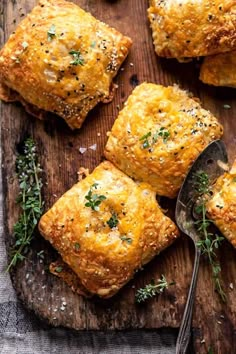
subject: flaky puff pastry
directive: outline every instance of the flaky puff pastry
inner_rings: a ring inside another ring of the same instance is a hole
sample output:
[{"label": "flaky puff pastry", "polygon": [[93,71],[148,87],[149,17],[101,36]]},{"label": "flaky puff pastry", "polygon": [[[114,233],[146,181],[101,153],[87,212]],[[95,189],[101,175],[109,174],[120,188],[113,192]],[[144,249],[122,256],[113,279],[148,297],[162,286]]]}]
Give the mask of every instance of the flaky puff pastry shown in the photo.
[{"label": "flaky puff pastry", "polygon": [[201,65],[200,76],[200,80],[207,84],[217,86],[221,86],[236,87],[236,50],[231,52],[214,55],[204,58],[203,64]]},{"label": "flaky puff pastry", "polygon": [[[83,180],[79,182],[63,195],[46,214],[42,216],[39,225],[40,233],[57,249],[65,263],[69,265],[79,278],[83,286],[91,293],[105,298],[113,295],[126,283],[132,278],[136,270],[148,262],[163,249],[170,245],[179,234],[175,224],[163,214],[156,200],[155,193],[151,190],[149,185],[144,183],[138,184],[116,168],[110,162],[106,161],[97,166],[94,171]],[[90,206],[86,206],[90,192],[90,198],[102,199],[96,211]]]},{"label": "flaky puff pastry", "polygon": [[207,212],[208,216],[215,224],[226,238],[230,241],[232,245],[236,248],[236,161],[235,161],[230,171],[224,174],[217,179],[216,183],[213,188],[213,194],[211,198],[206,205]]},{"label": "flaky puff pastry", "polygon": [[189,97],[187,93],[176,86],[165,87],[153,84],[143,83],[134,90],[128,99],[123,110],[119,114],[110,132],[108,141],[105,148],[105,157],[128,175],[136,180],[149,183],[158,195],[165,196],[172,198],[176,197],[178,191],[190,167],[199,154],[212,140],[220,138],[223,132],[222,127],[214,116],[209,112],[203,109],[198,102]]},{"label": "flaky puff pastry", "polygon": [[206,0],[150,0],[150,6],[148,10],[148,15],[151,25],[156,53],[160,56],[182,60],[185,58],[203,56],[229,51],[236,48],[236,1],[230,0],[223,1],[219,0],[212,1]]},{"label": "flaky puff pastry", "polygon": [[124,36],[114,29],[96,19],[73,3],[62,0],[41,0],[33,10],[19,25],[0,52],[0,98],[7,101],[20,100],[32,114],[42,117],[45,111],[53,112],[63,118],[72,129],[80,127],[89,111],[100,101],[105,102],[111,98],[112,80],[128,53],[131,42],[130,38]]}]

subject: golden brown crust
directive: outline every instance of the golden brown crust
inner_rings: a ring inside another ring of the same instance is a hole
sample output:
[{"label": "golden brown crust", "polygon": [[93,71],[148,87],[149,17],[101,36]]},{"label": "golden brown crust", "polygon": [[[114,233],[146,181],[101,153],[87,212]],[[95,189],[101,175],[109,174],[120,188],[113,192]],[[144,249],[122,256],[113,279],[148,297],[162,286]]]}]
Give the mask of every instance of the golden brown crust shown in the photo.
[{"label": "golden brown crust", "polygon": [[204,56],[229,51],[236,48],[236,1],[228,0],[223,1],[219,0],[213,1],[205,0],[201,1],[197,0],[190,1],[174,0],[150,0],[150,6],[148,14],[153,34],[153,39],[156,52],[158,55],[170,58],[178,58]]},{"label": "golden brown crust", "polygon": [[201,66],[200,74],[200,78],[204,83],[216,86],[221,86],[236,87],[236,50],[231,52],[214,55],[204,58],[203,64]]},{"label": "golden brown crust", "polygon": [[212,220],[222,233],[236,249],[236,160],[234,165],[229,173],[226,173],[218,178],[213,190],[213,195],[207,204],[207,212],[210,219]]},{"label": "golden brown crust", "polygon": [[[35,106],[39,109],[53,112],[65,119],[67,123],[72,129],[80,127],[89,111],[99,102],[106,101],[111,92],[112,80],[127,55],[132,42],[129,38],[124,36],[116,30],[97,20],[91,15],[73,3],[62,0],[41,0],[33,10],[19,25],[0,52],[0,82],[18,93],[17,99]],[[7,96],[1,94],[0,98],[4,100]],[[48,34],[51,30],[52,34]]]},{"label": "golden brown crust", "polygon": [[[109,162],[105,161],[95,168],[92,174],[76,184],[57,201],[54,205],[40,220],[39,229],[41,233],[58,251],[64,260],[79,277],[82,284],[91,294],[96,294],[104,298],[112,296],[126,283],[132,278],[136,270],[173,242],[179,233],[174,223],[163,214],[157,203],[155,195],[148,184],[143,183],[138,185]],[[107,198],[100,203],[98,212],[85,205],[87,201],[85,197],[92,186],[92,192],[98,195],[103,195]],[[116,227],[111,228],[107,222],[115,212],[118,222]],[[98,184],[95,189],[94,183]]]},{"label": "golden brown crust", "polygon": [[[121,170],[136,180],[143,181],[149,183],[157,194],[172,198],[176,197],[178,191],[188,170],[201,151],[213,140],[220,138],[223,132],[222,127],[214,116],[209,112],[203,109],[198,102],[189,97],[187,93],[176,86],[164,87],[160,85],[143,83],[135,89],[125,104],[124,108],[119,114],[113,126],[107,143],[105,149],[105,156]],[[145,139],[144,138],[147,134],[148,147],[145,148]],[[161,134],[166,132],[167,136],[166,140]]]}]

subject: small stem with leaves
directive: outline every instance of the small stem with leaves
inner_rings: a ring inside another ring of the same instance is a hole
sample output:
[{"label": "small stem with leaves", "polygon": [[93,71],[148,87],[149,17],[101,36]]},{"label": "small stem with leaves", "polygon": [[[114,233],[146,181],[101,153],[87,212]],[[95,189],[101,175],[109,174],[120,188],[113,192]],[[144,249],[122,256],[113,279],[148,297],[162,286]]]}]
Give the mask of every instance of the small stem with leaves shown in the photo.
[{"label": "small stem with leaves", "polygon": [[172,285],[174,284],[173,282],[169,284],[168,283],[164,275],[163,274],[159,280],[158,280],[156,284],[155,283],[153,279],[150,284],[148,284],[143,288],[138,289],[136,293],[135,298],[136,302],[139,303],[143,302],[150,298],[154,297],[156,295],[162,293],[167,287],[168,289],[168,285]]},{"label": "small stem with leaves", "polygon": [[210,232],[209,229],[213,221],[207,218],[206,204],[211,194],[211,188],[209,179],[208,175],[204,172],[198,172],[195,176],[194,186],[197,193],[197,204],[194,211],[198,214],[199,218],[195,223],[198,231],[201,236],[201,240],[197,242],[197,246],[201,249],[201,254],[206,254],[212,269],[212,273],[215,289],[223,302],[226,302],[226,296],[223,289],[221,282],[220,277],[221,268],[216,256],[215,250],[219,248],[220,243],[224,240],[224,238]]}]

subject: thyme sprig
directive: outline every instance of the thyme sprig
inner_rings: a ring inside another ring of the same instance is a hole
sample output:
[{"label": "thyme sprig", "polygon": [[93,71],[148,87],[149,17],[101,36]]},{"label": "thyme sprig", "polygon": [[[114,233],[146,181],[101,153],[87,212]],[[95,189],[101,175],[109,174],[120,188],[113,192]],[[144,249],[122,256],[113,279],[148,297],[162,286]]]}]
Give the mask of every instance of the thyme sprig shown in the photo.
[{"label": "thyme sprig", "polygon": [[20,206],[22,213],[13,228],[13,233],[15,241],[11,251],[11,259],[7,269],[9,271],[12,267],[16,265],[18,261],[22,261],[29,249],[29,246],[33,237],[34,231],[39,219],[43,212],[43,204],[41,192],[42,186],[41,174],[42,170],[38,161],[35,142],[29,137],[24,143],[23,154],[18,156],[16,160],[16,171],[20,190],[17,198],[17,202]]},{"label": "thyme sprig", "polygon": [[139,303],[143,302],[159,294],[163,293],[163,292],[169,285],[173,285],[174,284],[173,282],[169,284],[168,283],[164,275],[162,275],[160,279],[159,278],[156,284],[155,284],[154,280],[153,280],[143,288],[138,289],[136,293],[135,298],[136,302]]},{"label": "thyme sprig", "polygon": [[98,185],[98,183],[94,183],[90,188],[87,195],[86,194],[85,198],[88,202],[85,203],[86,208],[87,207],[91,207],[91,209],[95,211],[99,211],[99,206],[104,199],[105,201],[106,197],[103,195],[98,195],[97,193],[93,194],[94,189],[97,189]]},{"label": "thyme sprig", "polygon": [[142,141],[142,145],[143,149],[145,149],[149,148],[154,144],[156,143],[159,137],[161,137],[162,138],[164,143],[168,143],[167,142],[170,136],[170,133],[166,128],[162,127],[152,135],[151,131],[142,136],[139,140]]},{"label": "thyme sprig", "polygon": [[201,254],[205,254],[209,261],[212,271],[212,275],[215,287],[215,289],[224,303],[226,300],[226,296],[222,286],[220,276],[221,268],[219,263],[217,259],[216,251],[219,247],[220,244],[225,238],[209,231],[209,229],[213,222],[209,219],[207,217],[206,203],[211,195],[212,189],[210,183],[208,174],[202,171],[197,172],[195,175],[194,186],[197,193],[197,202],[195,208],[195,213],[199,216],[199,220],[195,221],[196,227],[201,237],[197,244],[201,251]]}]

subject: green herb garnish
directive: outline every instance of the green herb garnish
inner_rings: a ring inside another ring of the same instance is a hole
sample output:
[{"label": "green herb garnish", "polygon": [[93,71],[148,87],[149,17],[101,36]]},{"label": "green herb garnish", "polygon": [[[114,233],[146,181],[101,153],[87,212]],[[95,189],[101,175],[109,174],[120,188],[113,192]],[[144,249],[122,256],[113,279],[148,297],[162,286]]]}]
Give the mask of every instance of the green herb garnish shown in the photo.
[{"label": "green herb garnish", "polygon": [[[149,132],[143,136],[138,140],[143,141],[142,147],[145,149],[150,147],[157,142],[158,138],[161,137],[162,137],[164,143],[166,143],[169,137],[170,137],[170,133],[166,128],[162,127],[153,135],[153,137],[151,132]],[[152,135],[152,139],[151,137]]]},{"label": "green herb garnish", "polygon": [[226,300],[226,296],[223,289],[221,282],[220,277],[221,268],[216,256],[215,250],[219,248],[220,243],[224,240],[224,237],[221,237],[209,231],[209,227],[212,225],[213,221],[207,218],[206,204],[211,194],[212,187],[211,189],[209,178],[205,172],[197,172],[195,176],[194,186],[197,193],[197,204],[195,207],[195,211],[198,215],[200,219],[194,222],[201,237],[201,240],[197,242],[197,245],[200,249],[202,254],[208,255],[207,256],[212,269],[212,274],[214,282],[215,289],[224,303]]},{"label": "green herb garnish", "polygon": [[103,195],[93,194],[93,191],[95,188],[96,190],[98,185],[99,184],[95,183],[90,187],[88,194],[84,197],[89,201],[85,203],[86,208],[87,207],[91,207],[92,210],[97,211],[99,210],[99,206],[104,199],[105,201],[106,197]]},{"label": "green herb garnish", "polygon": [[147,148],[151,146],[150,145],[148,138],[151,137],[151,132],[148,132],[148,133],[142,136],[139,140],[144,142],[143,143],[143,145],[142,143],[143,148]]},{"label": "green herb garnish", "polygon": [[48,41],[52,41],[52,40],[56,35],[56,28],[54,24],[52,24],[47,33],[48,38],[47,36]]},{"label": "green herb garnish", "polygon": [[63,267],[61,266],[59,266],[55,268],[55,270],[57,273],[61,273],[63,269]]},{"label": "green herb garnish", "polygon": [[163,138],[163,141],[165,144],[170,136],[170,133],[166,128],[162,127],[158,133],[159,136]]},{"label": "green herb garnish", "polygon": [[132,238],[130,238],[126,236],[122,236],[119,238],[123,241],[125,241],[129,244],[133,243],[132,242]]},{"label": "green herb garnish", "polygon": [[42,250],[37,253],[37,257],[41,258],[39,259],[44,259],[44,250]]},{"label": "green herb garnish", "polygon": [[30,138],[25,141],[23,149],[23,154],[18,156],[16,160],[16,171],[18,179],[20,191],[17,198],[17,202],[22,210],[22,213],[13,228],[13,234],[15,238],[15,242],[11,252],[11,259],[7,270],[16,265],[18,261],[22,261],[29,249],[29,246],[33,237],[33,233],[40,218],[43,212],[43,203],[41,194],[42,182],[40,175],[42,171],[38,162],[38,158],[36,152],[36,147],[34,141]]},{"label": "green herb garnish", "polygon": [[79,251],[80,247],[80,245],[77,241],[74,246],[75,250],[78,251]]},{"label": "green herb garnish", "polygon": [[111,229],[116,227],[118,223],[119,222],[117,218],[117,214],[115,213],[113,213],[109,220],[107,222],[108,225]]},{"label": "green herb garnish", "polygon": [[143,288],[138,289],[136,293],[135,298],[136,302],[139,303],[143,302],[157,295],[158,294],[163,293],[163,292],[167,287],[168,289],[168,285],[172,285],[174,284],[173,282],[169,284],[168,284],[166,279],[164,275],[162,275],[160,279],[159,278],[156,284],[155,283],[153,279],[150,284],[148,284]]},{"label": "green herb garnish", "polygon": [[68,53],[73,57],[73,60],[69,63],[71,64],[77,66],[75,65],[79,65],[83,66],[84,64],[84,60],[82,56],[80,51],[72,50]]},{"label": "green herb garnish", "polygon": [[224,104],[223,107],[225,109],[230,109],[232,107],[230,105],[226,104]]}]

